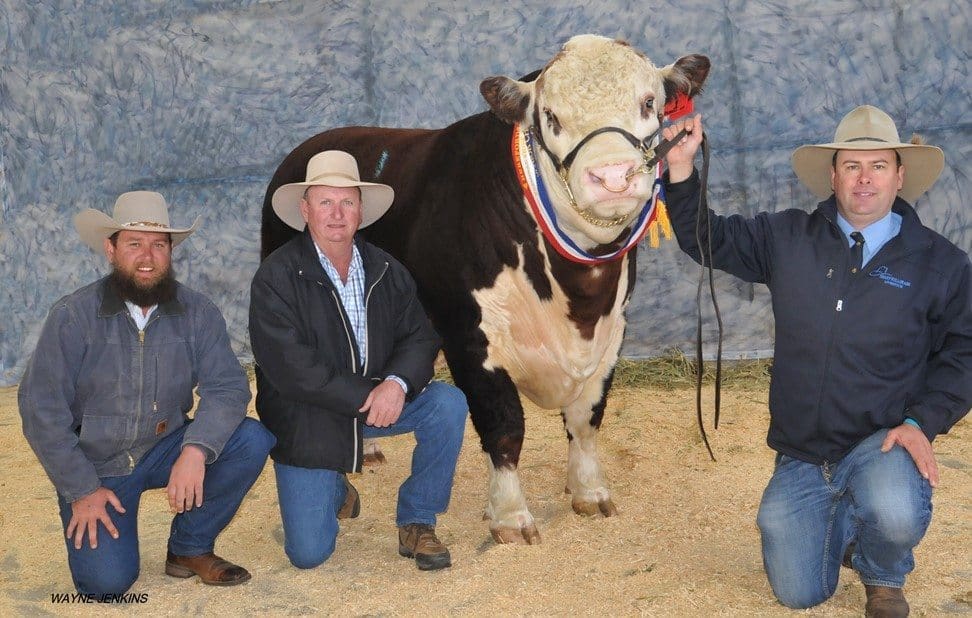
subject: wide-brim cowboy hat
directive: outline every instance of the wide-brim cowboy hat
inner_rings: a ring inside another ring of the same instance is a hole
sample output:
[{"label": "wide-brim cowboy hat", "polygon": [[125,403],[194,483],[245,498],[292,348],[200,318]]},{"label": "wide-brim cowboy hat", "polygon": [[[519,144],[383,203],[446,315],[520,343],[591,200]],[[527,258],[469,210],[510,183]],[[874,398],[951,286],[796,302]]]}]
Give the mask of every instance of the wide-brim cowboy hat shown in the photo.
[{"label": "wide-brim cowboy hat", "polygon": [[905,170],[903,184],[897,195],[912,203],[932,186],[944,169],[944,154],[940,148],[928,145],[900,142],[898,131],[891,117],[876,107],[864,105],[854,109],[842,119],[836,130],[834,139],[831,143],[801,146],[795,150],[791,158],[792,166],[799,180],[820,198],[827,198],[834,192],[831,183],[831,173],[834,152],[838,150],[883,150],[892,149],[898,152]]},{"label": "wide-brim cowboy hat", "polygon": [[308,186],[359,187],[361,192],[361,204],[362,216],[359,229],[368,226],[380,218],[390,207],[394,199],[394,190],[388,185],[361,181],[357,163],[353,156],[344,151],[330,150],[316,154],[308,161],[305,181],[282,185],[275,190],[272,196],[273,210],[281,220],[294,229],[303,230],[306,224],[300,210],[300,202]]},{"label": "wide-brim cowboy hat", "polygon": [[97,252],[102,252],[104,239],[119,231],[127,230],[166,233],[170,234],[172,247],[176,246],[196,230],[202,218],[198,216],[189,228],[176,228],[170,226],[167,205],[163,196],[157,192],[147,191],[134,191],[124,193],[117,198],[111,217],[98,210],[89,208],[77,214],[74,218],[74,224],[83,242]]}]

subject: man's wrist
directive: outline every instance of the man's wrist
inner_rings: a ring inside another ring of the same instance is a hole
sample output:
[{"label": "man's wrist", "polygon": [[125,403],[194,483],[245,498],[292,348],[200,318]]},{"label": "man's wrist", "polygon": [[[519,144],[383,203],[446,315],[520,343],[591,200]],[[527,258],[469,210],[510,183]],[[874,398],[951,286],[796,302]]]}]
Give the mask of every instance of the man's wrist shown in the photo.
[{"label": "man's wrist", "polygon": [[913,426],[919,429],[920,431],[921,427],[921,426],[919,422],[914,419],[910,417],[906,417],[904,420],[904,424],[908,424]]},{"label": "man's wrist", "polygon": [[404,394],[408,396],[408,386],[407,382],[403,379],[396,375],[390,375],[385,378],[385,381],[392,381],[396,383],[401,387]]}]

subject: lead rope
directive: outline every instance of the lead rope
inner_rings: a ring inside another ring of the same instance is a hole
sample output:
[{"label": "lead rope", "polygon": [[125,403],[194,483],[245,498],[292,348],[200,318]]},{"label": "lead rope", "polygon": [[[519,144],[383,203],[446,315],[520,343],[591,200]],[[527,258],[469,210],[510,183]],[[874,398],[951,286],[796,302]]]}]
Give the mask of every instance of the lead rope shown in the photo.
[{"label": "lead rope", "polygon": [[[712,461],[716,461],[708,440],[703,421],[702,410],[702,381],[704,370],[703,362],[702,331],[702,291],[708,257],[708,278],[710,295],[718,326],[718,345],[717,350],[714,401],[714,427],[718,429],[721,401],[721,368],[723,340],[723,323],[715,292],[714,281],[711,235],[711,224],[707,207],[707,184],[710,156],[709,144],[703,132],[702,140],[703,162],[700,174],[700,191],[697,212],[696,237],[697,245],[700,249],[700,269],[697,290],[696,387],[696,404],[697,420],[702,439]],[[703,216],[705,218],[706,234],[705,250],[702,246],[701,233]]]}]

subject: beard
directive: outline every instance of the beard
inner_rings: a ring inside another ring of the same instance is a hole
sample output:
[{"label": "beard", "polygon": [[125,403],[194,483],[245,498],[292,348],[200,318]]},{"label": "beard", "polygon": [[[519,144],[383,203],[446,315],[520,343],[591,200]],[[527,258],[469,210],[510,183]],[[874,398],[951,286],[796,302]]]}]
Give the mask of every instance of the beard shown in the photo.
[{"label": "beard", "polygon": [[176,299],[177,283],[171,268],[167,269],[160,279],[146,286],[139,283],[132,274],[126,273],[115,267],[112,271],[107,284],[124,300],[129,301],[140,307],[149,307]]}]

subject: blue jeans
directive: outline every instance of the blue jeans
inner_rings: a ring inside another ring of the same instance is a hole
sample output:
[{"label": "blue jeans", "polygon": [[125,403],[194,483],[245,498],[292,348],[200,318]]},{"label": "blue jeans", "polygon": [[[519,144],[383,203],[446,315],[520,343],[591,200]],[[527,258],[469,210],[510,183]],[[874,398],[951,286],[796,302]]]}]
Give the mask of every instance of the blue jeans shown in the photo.
[{"label": "blue jeans", "polygon": [[[462,391],[445,383],[433,382],[411,402],[406,405],[396,423],[384,428],[364,426],[364,438],[374,438],[414,432],[416,441],[411,464],[411,474],[399,488],[396,521],[398,526],[414,523],[436,525],[436,515],[447,509],[451,493],[455,468],[464,433],[468,408]],[[285,551],[293,566],[304,569],[316,567],[326,561],[334,551],[339,528],[337,514],[347,496],[343,473],[325,469],[310,469],[275,463],[274,468],[285,538]]]},{"label": "blue jeans", "polygon": [[914,568],[913,549],[922,539],[930,522],[932,509],[930,484],[921,476],[907,450],[896,445],[886,454],[879,450],[888,430],[882,430],[865,439],[837,464],[815,465],[779,454],[773,475],[763,495],[757,518],[761,533],[764,567],[775,596],[787,607],[799,609],[814,606],[830,598],[836,589],[842,557],[849,544],[857,544],[851,563],[864,584],[898,588],[903,587],[906,575]]},{"label": "blue jeans", "polygon": [[[86,533],[81,548],[75,550],[73,537],[66,540],[69,566],[77,592],[84,594],[120,594],[129,589],[138,577],[140,560],[137,525],[140,497],[145,490],[166,487],[173,464],[180,454],[187,424],[161,440],[137,463],[133,471],[125,476],[100,478],[101,484],[115,493],[126,511],[118,514],[109,503],[106,508],[119,533],[119,539],[112,538],[102,524],[98,530],[98,547],[91,550]],[[239,508],[244,496],[260,474],[275,440],[274,436],[255,419],[245,418],[230,437],[218,458],[205,468],[203,505],[173,516],[167,550],[179,556],[195,556],[213,551],[216,537],[230,521]],[[61,520],[65,530],[72,516],[71,504],[58,494]]]}]

